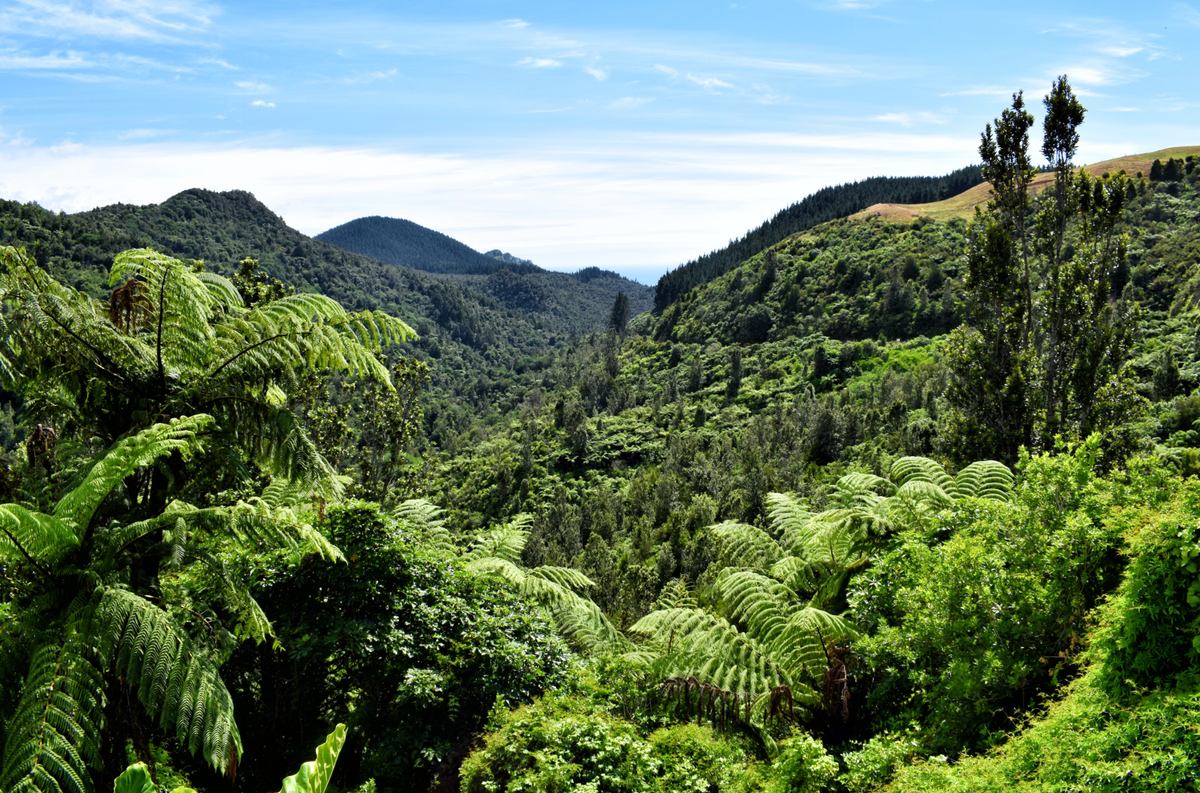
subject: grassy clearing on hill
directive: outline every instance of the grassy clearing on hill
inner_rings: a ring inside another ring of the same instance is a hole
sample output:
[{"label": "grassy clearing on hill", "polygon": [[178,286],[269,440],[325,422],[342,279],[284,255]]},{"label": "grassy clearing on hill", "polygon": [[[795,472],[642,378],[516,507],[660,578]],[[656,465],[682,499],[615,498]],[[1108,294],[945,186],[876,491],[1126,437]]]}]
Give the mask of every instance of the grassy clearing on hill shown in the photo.
[{"label": "grassy clearing on hill", "polygon": [[[921,204],[898,204],[884,203],[876,204],[851,216],[852,220],[876,217],[885,221],[900,223],[909,222],[920,217],[927,217],[944,222],[957,218],[969,218],[973,214],[975,207],[986,202],[990,197],[991,185],[985,182],[953,197],[937,202]],[[1200,146],[1182,146],[1164,149],[1154,152],[1124,156],[1081,167],[1095,177],[1124,170],[1127,175],[1149,174],[1154,159],[1184,158],[1193,155],[1200,155]],[[1054,177],[1052,173],[1037,174],[1031,185],[1031,192],[1037,194],[1053,183]]]}]

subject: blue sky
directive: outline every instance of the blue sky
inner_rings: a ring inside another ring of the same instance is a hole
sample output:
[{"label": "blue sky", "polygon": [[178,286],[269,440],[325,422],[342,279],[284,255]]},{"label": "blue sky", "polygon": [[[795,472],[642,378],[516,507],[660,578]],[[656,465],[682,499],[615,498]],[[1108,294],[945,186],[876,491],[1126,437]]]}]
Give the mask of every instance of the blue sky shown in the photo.
[{"label": "blue sky", "polygon": [[1021,88],[1037,108],[1054,75],[1067,72],[1089,110],[1079,158],[1083,161],[1200,142],[1200,2],[976,3],[935,0],[750,0],[743,2],[455,2],[223,3],[188,0],[0,0],[0,195],[70,212],[115,202],[156,203],[187,187],[251,190],[294,227],[311,234],[368,213],[404,217],[454,236],[480,250],[498,247],[557,270],[598,264],[651,282],[665,269],[721,245],[821,186],[882,174],[939,174],[973,162],[979,130]]}]

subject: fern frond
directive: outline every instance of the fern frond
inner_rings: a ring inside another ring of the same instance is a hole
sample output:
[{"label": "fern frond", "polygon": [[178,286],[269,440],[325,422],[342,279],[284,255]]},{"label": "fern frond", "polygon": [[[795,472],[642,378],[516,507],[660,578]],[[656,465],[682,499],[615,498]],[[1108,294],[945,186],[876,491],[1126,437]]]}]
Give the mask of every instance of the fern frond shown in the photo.
[{"label": "fern frond", "polygon": [[99,765],[99,745],[105,683],[86,634],[68,628],[63,642],[43,645],[34,652],[16,711],[9,722],[1,784],[9,793],[92,793],[92,785],[88,767]]},{"label": "fern frond", "polygon": [[912,481],[919,481],[931,483],[937,486],[946,493],[954,486],[954,479],[947,474],[943,466],[928,458],[913,456],[899,458],[893,464],[890,471],[890,477],[895,484],[902,486]]},{"label": "fern frond", "polygon": [[519,564],[521,555],[530,533],[529,528],[533,518],[526,514],[520,514],[502,526],[479,533],[473,540],[467,551],[463,554],[463,558],[468,561],[490,557],[503,559],[515,565]]},{"label": "fern frond", "polygon": [[0,505],[0,557],[11,560],[52,566],[72,550],[78,547],[80,541],[72,527],[58,518],[29,510],[18,504]]},{"label": "fern frond", "polygon": [[662,654],[653,664],[654,671],[661,677],[695,677],[702,683],[709,683],[728,691],[741,692],[754,696],[786,681],[754,638],[739,631],[727,621],[699,609],[666,609],[649,613],[629,629],[633,633],[649,637]]},{"label": "fern frond", "polygon": [[412,499],[400,503],[390,513],[415,534],[421,545],[428,549],[440,552],[447,555],[458,555],[458,550],[442,516],[443,509],[424,499]]},{"label": "fern frond", "polygon": [[201,654],[184,632],[175,626],[169,615],[134,593],[117,589],[106,589],[97,612],[100,656],[110,660],[115,671],[123,676],[149,714],[157,718],[162,728],[172,733],[193,754],[200,753],[213,769],[224,772],[231,760],[242,756],[241,738],[233,718],[233,702],[219,675],[217,664]]},{"label": "fern frond", "polygon": [[524,570],[508,560],[500,557],[483,555],[476,558],[467,559],[467,568],[482,574],[497,576],[510,583],[519,591],[523,589],[526,583],[527,576]]},{"label": "fern frond", "polygon": [[545,579],[577,594],[583,595],[586,591],[595,587],[595,582],[581,572],[572,568],[544,565],[527,571],[528,576]]},{"label": "fern frond", "polygon": [[131,436],[119,440],[102,456],[84,470],[81,483],[63,497],[55,507],[54,516],[73,525],[80,536],[89,524],[96,510],[116,485],[139,469],[149,465],[160,457],[176,452],[188,455],[200,448],[201,442],[197,434],[213,422],[210,416],[201,414],[184,418],[173,419],[167,424],[156,424]]},{"label": "fern frond", "polygon": [[845,475],[837,480],[831,500],[839,506],[845,508],[862,507],[869,508],[873,506],[886,495],[891,495],[895,490],[895,485],[887,480],[872,474],[855,472]]},{"label": "fern frond", "polygon": [[392,511],[392,516],[413,525],[419,526],[426,531],[445,527],[442,508],[425,499],[411,499],[399,503]]},{"label": "fern frond", "polygon": [[726,571],[718,578],[717,588],[722,600],[732,607],[731,619],[745,625],[746,631],[761,643],[769,645],[775,642],[791,616],[801,605],[796,594],[788,587],[774,579],[751,571]]},{"label": "fern frond", "polygon": [[289,409],[241,396],[230,395],[215,398],[207,404],[207,410],[216,418],[219,430],[275,477],[296,483],[327,500],[338,500],[344,490],[343,482],[306,432],[300,419]]},{"label": "fern frond", "polygon": [[1011,493],[1015,477],[1008,467],[996,461],[986,460],[972,463],[958,472],[952,493],[956,499],[971,497],[986,498],[1001,501],[1011,500]]},{"label": "fern frond", "polygon": [[286,508],[273,509],[261,500],[253,499],[230,506],[199,508],[180,502],[172,502],[164,512],[160,520],[176,523],[183,521],[189,531],[202,532],[209,537],[233,539],[250,547],[283,548],[290,550],[315,552],[330,561],[345,561],[341,551],[309,523]]},{"label": "fern frond", "polygon": [[806,503],[799,497],[791,493],[772,493],[766,495],[767,513],[773,530],[781,545],[789,553],[796,555],[803,546],[811,522],[814,516]]},{"label": "fern frond", "polygon": [[721,546],[730,564],[734,566],[768,569],[782,556],[783,552],[778,543],[765,532],[750,525],[728,521],[709,527],[709,531]]},{"label": "fern frond", "polygon": [[830,643],[856,638],[858,634],[852,625],[844,618],[813,607],[806,607],[792,613],[786,624],[769,646],[773,655],[778,658],[781,666],[789,670],[791,679],[816,679],[823,675],[830,663],[825,650]]},{"label": "fern frond", "polygon": [[551,615],[559,632],[574,646],[584,652],[590,654],[631,652],[633,646],[592,600],[582,598],[580,603],[552,610]]}]

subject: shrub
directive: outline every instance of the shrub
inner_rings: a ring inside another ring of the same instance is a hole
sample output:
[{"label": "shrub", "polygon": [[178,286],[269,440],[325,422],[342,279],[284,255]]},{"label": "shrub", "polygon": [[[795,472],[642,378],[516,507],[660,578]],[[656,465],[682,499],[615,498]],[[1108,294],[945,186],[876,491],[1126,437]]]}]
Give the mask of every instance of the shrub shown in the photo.
[{"label": "shrub", "polygon": [[689,723],[665,727],[651,734],[648,740],[662,769],[653,789],[661,793],[716,793],[729,789],[735,778],[745,772],[745,762],[741,754],[730,744],[718,738],[710,728]]},{"label": "shrub", "polygon": [[484,745],[467,758],[461,768],[461,790],[465,793],[492,793],[526,791],[553,791],[560,793],[650,793],[660,767],[649,742],[639,736],[631,723],[613,718],[600,705],[576,695],[549,695],[534,703],[510,712],[499,707],[493,712],[492,731],[485,739]]},{"label": "shrub", "polygon": [[831,784],[838,774],[838,762],[826,752],[820,741],[810,736],[801,734],[788,739],[780,744],[780,752],[772,767],[772,775],[765,789],[766,793],[817,793]]},{"label": "shrub", "polygon": [[1118,512],[1112,522],[1129,537],[1131,560],[1118,594],[1104,609],[1101,626],[1094,643],[1102,658],[1102,684],[1115,693],[1137,687],[1168,685],[1178,673],[1196,666],[1200,656],[1200,483],[1193,479],[1183,483],[1176,501],[1162,509],[1136,507]]}]

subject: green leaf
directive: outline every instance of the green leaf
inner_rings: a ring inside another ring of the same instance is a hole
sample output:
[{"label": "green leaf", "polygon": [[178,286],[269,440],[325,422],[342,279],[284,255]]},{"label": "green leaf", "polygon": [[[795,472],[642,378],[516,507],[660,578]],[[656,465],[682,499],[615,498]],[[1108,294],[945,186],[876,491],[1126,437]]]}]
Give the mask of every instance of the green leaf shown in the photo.
[{"label": "green leaf", "polygon": [[145,764],[140,762],[128,767],[114,782],[114,793],[157,793],[157,789]]},{"label": "green leaf", "polygon": [[325,742],[317,747],[316,759],[303,764],[296,774],[287,778],[283,782],[280,793],[323,793],[330,781],[338,756],[346,741],[347,729],[344,724],[338,724],[333,732],[329,734]]}]

